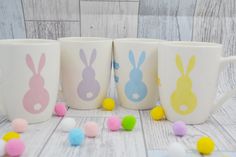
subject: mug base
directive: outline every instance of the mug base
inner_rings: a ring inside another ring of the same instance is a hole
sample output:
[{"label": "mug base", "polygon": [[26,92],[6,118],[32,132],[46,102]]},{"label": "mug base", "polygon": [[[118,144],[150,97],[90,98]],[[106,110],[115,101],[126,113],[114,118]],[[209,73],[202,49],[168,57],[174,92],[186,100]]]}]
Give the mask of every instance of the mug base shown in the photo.
[{"label": "mug base", "polygon": [[[35,119],[32,120],[31,118],[30,120],[26,118],[23,117],[23,119],[25,119],[28,123],[29,124],[36,124],[45,122],[51,119],[52,118],[52,114],[51,116],[42,118],[39,119],[41,120]],[[8,120],[12,122],[15,118],[16,120],[16,117],[12,117],[12,118],[7,117]]]},{"label": "mug base", "polygon": [[101,108],[101,106],[94,106],[80,107],[82,106],[78,107],[72,106],[69,105],[69,106],[71,109],[80,110],[91,110]]},{"label": "mug base", "polygon": [[136,110],[149,110],[156,106],[156,105],[146,107],[142,107],[132,106],[134,105],[130,106],[132,105],[129,106],[120,104],[120,106],[121,106],[127,109]]},{"label": "mug base", "polygon": [[207,119],[195,120],[191,120],[190,118],[188,119],[180,119],[182,118],[176,119],[172,119],[167,116],[166,119],[171,122],[173,123],[177,121],[182,121],[188,125],[197,125],[205,123],[208,119],[207,117]]}]

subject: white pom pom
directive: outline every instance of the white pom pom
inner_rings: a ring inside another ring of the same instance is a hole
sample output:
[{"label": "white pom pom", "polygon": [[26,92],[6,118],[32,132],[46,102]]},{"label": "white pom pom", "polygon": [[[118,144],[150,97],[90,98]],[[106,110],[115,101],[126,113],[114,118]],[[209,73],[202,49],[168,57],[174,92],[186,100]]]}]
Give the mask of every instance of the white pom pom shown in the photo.
[{"label": "white pom pom", "polygon": [[0,139],[0,156],[4,156],[5,154],[5,148],[6,142],[4,140]]},{"label": "white pom pom", "polygon": [[72,129],[75,128],[76,122],[73,118],[64,118],[61,122],[61,130],[67,132],[68,132]]},{"label": "white pom pom", "polygon": [[186,156],[186,152],[185,148],[182,144],[175,142],[169,145],[167,150],[168,152],[167,151],[168,157],[184,157]]}]

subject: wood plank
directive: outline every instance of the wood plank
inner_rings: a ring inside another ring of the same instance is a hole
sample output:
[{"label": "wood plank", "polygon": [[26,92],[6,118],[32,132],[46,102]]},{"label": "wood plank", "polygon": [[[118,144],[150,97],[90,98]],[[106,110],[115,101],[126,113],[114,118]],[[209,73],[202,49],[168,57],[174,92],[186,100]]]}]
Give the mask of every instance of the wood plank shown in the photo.
[{"label": "wood plank", "polygon": [[[167,157],[167,151],[165,150],[149,150],[148,153],[148,157]],[[196,152],[187,152],[187,153],[186,157],[203,157],[201,155]]]},{"label": "wood plank", "polygon": [[[234,99],[231,99],[217,110],[213,115],[213,117],[218,124],[219,122],[219,124],[225,132],[229,134],[232,139],[236,142],[236,107],[235,106],[236,102],[236,98],[232,98]],[[235,147],[236,149],[236,145],[234,145]]]},{"label": "wood plank", "polygon": [[[149,151],[148,152],[148,156],[151,157],[167,157],[167,151],[165,150],[151,150]],[[228,151],[224,152],[220,151],[220,152],[218,151],[216,151],[214,152],[209,156],[213,157],[234,157],[236,154],[236,152],[226,152]],[[187,152],[187,153],[186,157],[201,157],[203,156],[199,154],[199,153],[195,151],[193,152]],[[210,157],[208,156],[206,156],[204,157]]]},{"label": "wood plank", "polygon": [[76,127],[82,128],[86,121],[93,121],[97,122],[100,127],[101,125],[99,136],[93,139],[86,138],[84,143],[79,147],[74,147],[70,146],[67,140],[68,133],[65,133],[60,130],[60,124],[45,147],[40,155],[41,156],[56,156],[60,157],[65,156],[71,156],[69,157],[78,156],[83,157],[90,156],[88,157],[98,156],[105,157],[103,156],[121,157],[119,156],[128,157],[141,157],[145,156],[145,151],[143,139],[139,119],[137,119],[137,125],[134,131],[130,132],[121,131],[117,132],[110,132],[107,127],[105,118],[88,118],[76,117],[76,123],[77,121]]},{"label": "wood plank", "polygon": [[56,39],[60,37],[75,36],[80,36],[80,23],[78,22],[63,22],[59,21],[55,22],[45,21],[26,21],[27,35],[28,38],[41,38],[52,39]]},{"label": "wood plank", "polygon": [[236,4],[234,0],[223,0],[219,1],[215,0],[208,1],[202,0],[198,0],[196,6],[195,16],[210,17],[235,17],[236,13]]},{"label": "wood plank", "polygon": [[79,21],[79,14],[80,10],[79,1],[77,0],[49,0],[51,1],[45,0],[22,0],[24,9],[25,17],[26,20],[63,20],[67,21],[70,20]]},{"label": "wood plank", "polygon": [[[43,123],[33,124],[29,126],[28,130],[24,133],[21,134],[21,137],[25,143],[26,147],[26,149],[22,157],[37,156],[38,156],[39,153],[44,146],[44,145],[50,137],[52,133],[56,127],[59,123],[61,119],[62,118],[52,117],[51,119]],[[6,133],[13,130],[12,129],[10,123],[8,120],[6,120],[1,123],[0,124],[0,135],[1,137]]]},{"label": "wood plank", "polygon": [[22,9],[21,0],[1,0],[0,5],[0,39],[13,38],[24,38],[26,37],[25,30],[24,17]]},{"label": "wood plank", "polygon": [[169,16],[192,16],[194,13],[195,6],[196,0],[156,0],[140,0],[140,10],[139,14],[142,16],[143,15]]},{"label": "wood plank", "polygon": [[226,103],[219,107],[218,108],[214,113],[212,116],[219,122],[221,126],[227,126],[236,124],[236,99],[234,98],[231,99],[226,102]]},{"label": "wood plank", "polygon": [[167,40],[191,40],[192,38],[193,17],[196,0],[183,0],[179,1],[175,0],[161,0],[157,1],[153,0],[141,0],[140,3],[139,22],[138,37],[155,38]]},{"label": "wood plank", "polygon": [[200,125],[188,125],[188,130],[187,135],[181,138],[174,136],[172,130],[172,123],[168,121],[161,121],[157,122],[150,119],[149,112],[150,111],[142,111],[141,114],[141,118],[144,123],[143,122],[144,133],[146,141],[147,147],[149,149],[166,149],[171,142],[173,142],[177,141],[183,144],[187,147],[188,150],[195,150],[197,140],[202,136],[204,135],[206,136],[210,136],[215,141],[216,145],[216,150],[225,151],[234,151],[236,147],[236,142],[226,133],[225,132],[219,124],[211,118],[206,122]]},{"label": "wood plank", "polygon": [[113,38],[124,37],[136,37],[137,35],[138,6],[138,2],[112,2],[86,1],[81,1],[81,35],[84,36],[94,36],[109,37]]},{"label": "wood plank", "polygon": [[143,15],[139,16],[139,24],[138,37],[163,39],[164,40],[191,40],[192,38],[192,17],[185,17],[177,16],[179,17],[171,16],[141,16]]}]

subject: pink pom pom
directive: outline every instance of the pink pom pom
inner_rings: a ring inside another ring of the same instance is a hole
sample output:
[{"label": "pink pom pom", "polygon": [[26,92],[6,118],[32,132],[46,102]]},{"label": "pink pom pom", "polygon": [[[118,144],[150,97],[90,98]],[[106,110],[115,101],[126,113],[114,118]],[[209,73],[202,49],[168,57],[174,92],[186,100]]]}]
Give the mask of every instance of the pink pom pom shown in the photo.
[{"label": "pink pom pom", "polygon": [[96,137],[97,136],[99,132],[99,128],[97,123],[96,122],[88,121],[90,122],[86,122],[84,126],[85,135],[88,137]]},{"label": "pink pom pom", "polygon": [[13,139],[9,141],[8,141],[5,148],[6,150],[6,152],[8,155],[13,157],[22,155],[25,149],[25,146],[22,140],[20,139]]},{"label": "pink pom pom", "polygon": [[186,135],[187,131],[187,127],[185,123],[181,121],[178,121],[174,123],[173,126],[173,131],[176,136],[182,136]]},{"label": "pink pom pom", "polygon": [[11,124],[12,127],[15,132],[21,133],[26,131],[28,127],[28,123],[25,119],[17,118],[18,119],[14,119]]},{"label": "pink pom pom", "polygon": [[108,118],[107,123],[108,128],[112,131],[116,131],[120,129],[121,127],[121,121],[119,117],[115,116],[112,116]]},{"label": "pink pom pom", "polygon": [[60,102],[55,105],[55,109],[54,110],[57,116],[62,117],[66,114],[67,110],[66,105],[64,103]]}]

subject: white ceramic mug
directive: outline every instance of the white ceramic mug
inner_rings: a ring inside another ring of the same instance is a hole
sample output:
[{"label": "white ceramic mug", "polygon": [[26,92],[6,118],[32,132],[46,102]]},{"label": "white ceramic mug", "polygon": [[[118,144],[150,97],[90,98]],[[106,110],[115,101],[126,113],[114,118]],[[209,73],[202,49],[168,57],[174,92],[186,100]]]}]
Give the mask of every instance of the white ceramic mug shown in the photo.
[{"label": "white ceramic mug", "polygon": [[136,39],[128,38],[126,39],[118,39],[114,40],[114,61],[115,77],[117,88],[119,100],[122,106],[131,109],[149,109],[155,106],[156,102],[159,98],[157,87],[158,82],[157,79],[157,66],[153,66],[157,64],[157,44],[161,41],[154,39]]},{"label": "white ceramic mug", "polygon": [[225,58],[221,56],[223,51],[222,49],[222,45],[213,43],[197,42],[184,42],[178,41],[176,42],[164,42],[159,44],[158,51],[158,73],[160,80],[160,88],[159,86],[161,103],[165,109],[166,115],[168,120],[172,121],[176,121],[180,120],[185,122],[188,124],[196,124],[201,123],[207,120],[210,114],[216,107],[220,105],[236,91],[234,90],[226,94],[216,103],[214,103],[217,89],[217,83],[219,71],[229,62],[236,62],[236,56],[228,57]]},{"label": "white ceramic mug", "polygon": [[47,120],[51,117],[57,97],[59,77],[60,61],[60,49],[59,42],[51,40],[31,39],[15,39],[11,40],[0,40],[0,68],[1,74],[0,83],[1,111],[11,120],[18,118],[22,118],[26,119],[30,123],[34,123],[41,122]]},{"label": "white ceramic mug", "polygon": [[61,69],[62,75],[62,88],[65,99],[69,106],[76,109],[94,109],[100,107],[103,100],[107,95],[107,91],[109,86],[111,69],[112,47],[112,40],[107,38],[79,37],[70,37],[68,38],[63,38],[59,39],[61,44],[61,51],[62,55],[61,59],[62,63]]}]

